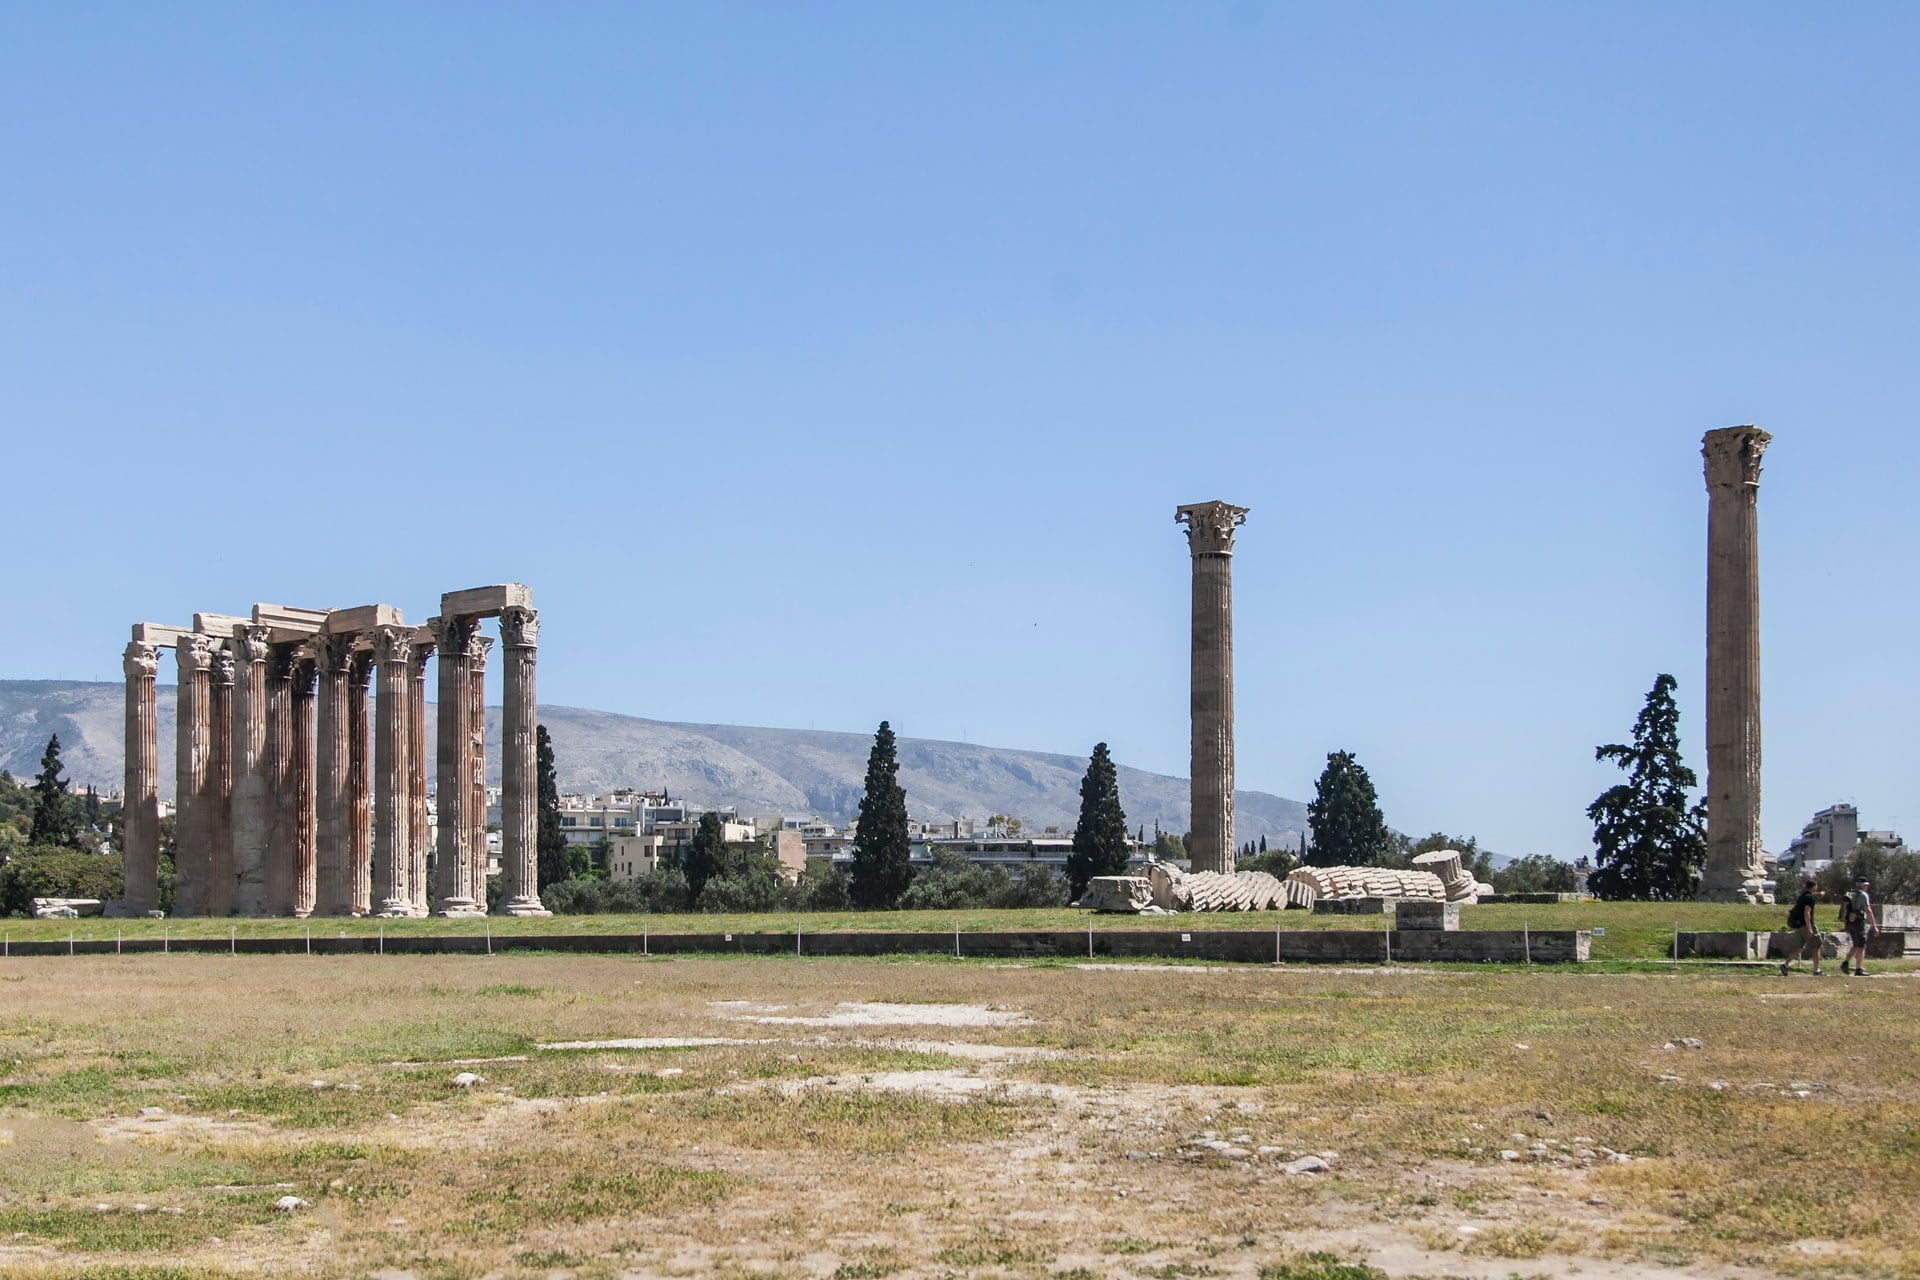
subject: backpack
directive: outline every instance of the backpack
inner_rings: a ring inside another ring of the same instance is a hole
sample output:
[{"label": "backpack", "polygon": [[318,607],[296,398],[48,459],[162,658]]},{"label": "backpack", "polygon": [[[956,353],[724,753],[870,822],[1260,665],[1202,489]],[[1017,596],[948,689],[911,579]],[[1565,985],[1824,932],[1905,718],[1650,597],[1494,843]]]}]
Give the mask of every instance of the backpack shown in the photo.
[{"label": "backpack", "polygon": [[1786,920],[1790,929],[1798,930],[1804,926],[1805,922],[1804,906],[1797,901],[1790,910]]}]

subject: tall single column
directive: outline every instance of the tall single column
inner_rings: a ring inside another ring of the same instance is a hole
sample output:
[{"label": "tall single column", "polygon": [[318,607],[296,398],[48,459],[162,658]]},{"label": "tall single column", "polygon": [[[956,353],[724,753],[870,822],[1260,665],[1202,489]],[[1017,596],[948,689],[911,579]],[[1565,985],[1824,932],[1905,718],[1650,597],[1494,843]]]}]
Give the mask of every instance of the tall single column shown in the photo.
[{"label": "tall single column", "polygon": [[412,629],[388,626],[373,631],[378,680],[375,718],[374,780],[373,895],[378,901],[376,914],[389,919],[412,916],[409,874],[411,835],[411,811],[408,731],[411,671]]},{"label": "tall single column", "polygon": [[1234,865],[1234,751],[1231,559],[1236,528],[1245,523],[1247,509],[1219,501],[1178,507],[1175,522],[1186,523],[1192,561],[1191,665],[1191,817],[1193,836],[1188,852],[1193,870],[1232,873]]},{"label": "tall single column", "polygon": [[348,799],[349,751],[348,668],[351,659],[354,635],[320,635],[315,642],[315,668],[319,684],[315,760],[315,916],[339,917],[353,915],[349,881]]},{"label": "tall single column", "polygon": [[290,913],[298,919],[313,915],[317,895],[317,805],[315,759],[315,688],[316,666],[312,644],[300,646],[291,667],[291,752],[288,776],[290,799],[288,810],[291,817]]},{"label": "tall single column", "polygon": [[209,679],[208,719],[210,731],[210,746],[206,782],[208,850],[204,913],[211,916],[225,916],[231,911],[235,887],[233,847],[233,744],[235,665],[232,641],[221,641],[213,652]]},{"label": "tall single column", "polygon": [[537,612],[530,608],[510,607],[503,611],[500,622],[503,665],[502,786],[503,889],[497,911],[508,916],[548,916],[538,894],[536,762],[537,710],[536,702]]},{"label": "tall single column", "polygon": [[129,916],[143,917],[158,906],[159,821],[158,804],[158,756],[155,681],[158,659],[154,645],[136,639],[128,644],[122,661],[125,675],[124,874],[123,906]]},{"label": "tall single column", "polygon": [[202,916],[208,914],[208,891],[211,872],[211,802],[207,792],[212,741],[210,682],[215,641],[206,635],[191,634],[180,637],[177,646],[175,882],[173,916]]},{"label": "tall single column", "polygon": [[346,872],[350,915],[365,917],[371,913],[372,819],[370,790],[369,693],[373,663],[370,650],[356,648],[348,659],[347,728]]},{"label": "tall single column", "polygon": [[265,875],[268,915],[289,916],[293,911],[293,873],[297,800],[292,787],[293,757],[292,699],[295,645],[281,644],[272,646],[267,663],[266,768],[270,790],[270,820]]},{"label": "tall single column", "polygon": [[1757,495],[1762,456],[1772,437],[1751,425],[1708,431],[1702,443],[1708,497],[1707,676],[1708,851],[1699,896],[1710,901],[1772,902],[1766,882],[1760,834],[1761,750]]},{"label": "tall single column", "polygon": [[488,653],[495,643],[492,638],[476,634],[470,673],[470,693],[468,717],[469,741],[469,764],[468,833],[469,883],[477,905],[484,911],[487,899],[487,759],[485,741],[486,721],[485,676]]},{"label": "tall single column", "polygon": [[475,642],[478,627],[472,617],[437,617],[429,623],[438,644],[438,721],[436,761],[436,840],[434,909],[437,914],[462,917],[483,914],[483,904],[474,898],[468,847],[471,838],[468,811],[471,805],[470,762],[471,669],[479,647]]},{"label": "tall single column", "polygon": [[429,863],[433,848],[426,781],[427,735],[426,696],[426,666],[437,648],[432,642],[422,642],[416,634],[410,685],[409,770],[411,793],[411,847],[409,863],[409,897],[414,915],[424,917],[430,913]]},{"label": "tall single column", "polygon": [[273,795],[267,757],[267,665],[269,653],[269,628],[250,624],[236,624],[232,642],[235,670],[232,704],[231,765],[232,770],[231,845],[233,880],[230,914],[242,916],[260,916],[268,914],[267,879],[268,849],[273,821]]}]

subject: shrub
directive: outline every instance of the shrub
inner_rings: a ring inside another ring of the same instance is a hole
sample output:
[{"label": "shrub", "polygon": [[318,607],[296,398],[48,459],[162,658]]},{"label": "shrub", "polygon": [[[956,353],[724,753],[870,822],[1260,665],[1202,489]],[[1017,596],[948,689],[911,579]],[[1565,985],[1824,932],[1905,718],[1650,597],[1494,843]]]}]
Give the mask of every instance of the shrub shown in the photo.
[{"label": "shrub", "polygon": [[[1920,855],[1899,846],[1862,839],[1847,859],[1837,859],[1816,878],[1829,900],[1837,902],[1850,892],[1856,876],[1865,875],[1872,883],[1870,895],[1877,908],[1880,903],[1920,903]],[[1786,895],[1791,884],[1782,884],[1782,896]]]},{"label": "shrub", "polygon": [[35,845],[13,855],[0,868],[0,915],[30,916],[34,897],[53,897],[114,899],[123,896],[123,868],[120,856],[85,853],[57,846]]},{"label": "shrub", "polygon": [[1570,893],[1577,889],[1577,874],[1573,866],[1544,855],[1530,855],[1512,861],[1504,867],[1492,871],[1488,881],[1499,893]]},{"label": "shrub", "polygon": [[559,915],[657,913],[683,912],[687,909],[689,893],[685,877],[679,870],[657,869],[629,880],[613,881],[589,874],[574,877],[549,886],[541,892],[542,903],[551,911]]}]

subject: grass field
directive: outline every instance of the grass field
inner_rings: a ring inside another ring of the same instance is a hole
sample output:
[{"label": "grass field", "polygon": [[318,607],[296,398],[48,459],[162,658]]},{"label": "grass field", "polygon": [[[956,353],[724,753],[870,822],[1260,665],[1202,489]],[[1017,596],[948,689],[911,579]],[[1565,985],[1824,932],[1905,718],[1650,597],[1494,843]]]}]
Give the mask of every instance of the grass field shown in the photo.
[{"label": "grass field", "polygon": [[[1505,1277],[1703,1275],[1920,1276],[1920,980],[1897,972],[1846,981],[1742,971],[1332,969],[912,960],[578,957],[173,957],[16,958],[0,966],[0,1273],[10,1277],[369,1276],[1190,1277],[1363,1280],[1375,1275]],[[1326,1172],[1288,1174],[1286,1163],[1324,1152]],[[541,1048],[637,1036],[626,1047]]]},{"label": "grass field", "polygon": [[[799,913],[739,915],[607,915],[527,920],[262,920],[184,919],[171,921],[82,919],[77,921],[0,920],[0,931],[16,940],[94,939],[159,937],[164,929],[175,937],[227,937],[300,936],[306,930],[363,935],[479,934],[488,928],[496,935],[566,932],[600,934],[755,932],[905,931],[972,932],[1009,930],[1094,929],[1378,929],[1382,917],[1318,915],[1308,912],[1184,913],[1176,917],[1095,916],[1071,909],[1050,910]],[[1592,957],[1598,961],[1655,960],[1670,954],[1672,930],[1758,930],[1782,927],[1785,908],[1696,903],[1667,904],[1583,902],[1548,905],[1476,905],[1462,909],[1464,929],[1605,929],[1605,936],[1593,939]]]}]

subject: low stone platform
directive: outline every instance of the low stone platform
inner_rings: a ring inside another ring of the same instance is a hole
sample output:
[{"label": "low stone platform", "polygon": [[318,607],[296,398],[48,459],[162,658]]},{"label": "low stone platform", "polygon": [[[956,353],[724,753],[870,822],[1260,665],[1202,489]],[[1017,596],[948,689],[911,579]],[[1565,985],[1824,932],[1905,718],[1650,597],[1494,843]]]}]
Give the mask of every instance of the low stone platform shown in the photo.
[{"label": "low stone platform", "polygon": [[254,955],[472,955],[549,952],[589,954],[864,956],[915,954],[994,958],[1184,958],[1237,963],[1381,963],[1385,962],[1576,963],[1589,960],[1590,934],[1585,931],[1295,930],[1093,930],[949,933],[901,932],[655,934],[455,936],[217,938],[7,942],[6,957],[172,953]]},{"label": "low stone platform", "polygon": [[[1778,960],[1795,945],[1797,935],[1788,932],[1682,931],[1677,936],[1676,959],[1720,959],[1754,961]],[[1883,930],[1868,939],[1867,956],[1877,959],[1920,956],[1920,930]],[[1829,932],[1821,934],[1823,958],[1832,958],[1845,952],[1845,934]]]}]

